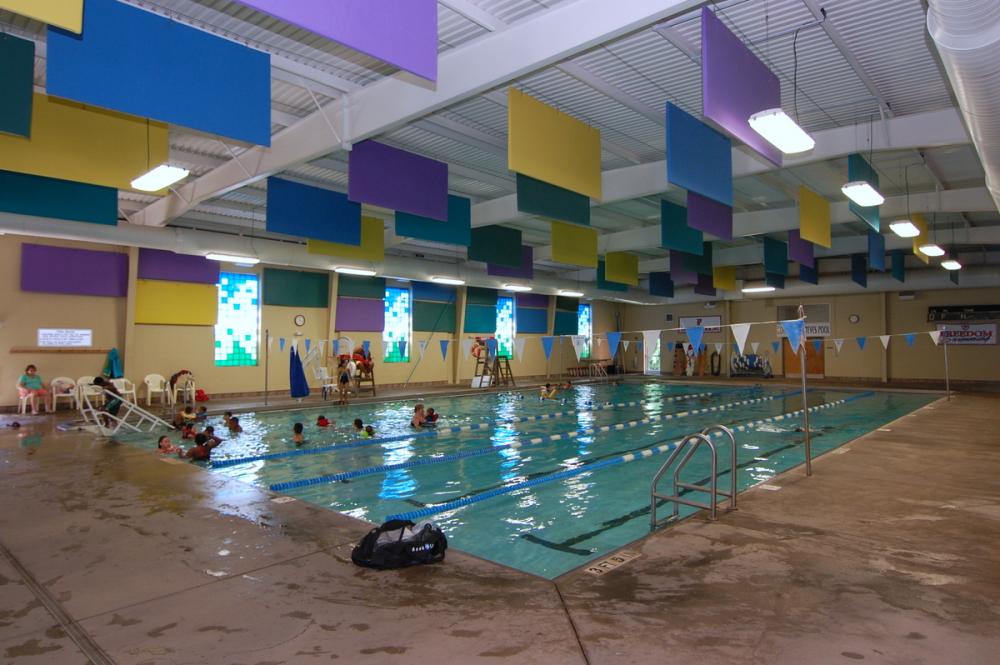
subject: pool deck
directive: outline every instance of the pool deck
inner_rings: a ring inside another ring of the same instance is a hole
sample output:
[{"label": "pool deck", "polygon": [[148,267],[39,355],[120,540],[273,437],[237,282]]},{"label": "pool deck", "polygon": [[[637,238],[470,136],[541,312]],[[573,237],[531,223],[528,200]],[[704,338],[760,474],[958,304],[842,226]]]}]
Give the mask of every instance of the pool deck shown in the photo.
[{"label": "pool deck", "polygon": [[695,663],[864,663],[985,665],[998,662],[1000,635],[1000,397],[965,393],[930,405],[817,460],[810,479],[798,468],[772,480],[777,490],[753,489],[740,496],[740,508],[712,523],[696,517],[627,547],[642,556],[600,577],[573,571],[553,583],[453,551],[442,565],[384,572],[356,568],[348,557],[367,527],[359,522],[297,501],[277,504],[272,494],[129,446],[97,441],[78,432],[54,432],[48,420],[0,432],[0,663],[242,664],[315,663]]}]

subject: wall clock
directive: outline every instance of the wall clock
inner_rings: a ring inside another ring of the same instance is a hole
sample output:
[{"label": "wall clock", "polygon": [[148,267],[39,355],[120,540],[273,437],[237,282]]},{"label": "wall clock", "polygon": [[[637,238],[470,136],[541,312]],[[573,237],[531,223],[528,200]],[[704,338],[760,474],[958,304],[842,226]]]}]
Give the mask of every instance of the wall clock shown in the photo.
[{"label": "wall clock", "polygon": [[305,322],[305,318],[303,314],[299,314],[294,317],[294,324],[298,327],[299,327],[303,326]]},{"label": "wall clock", "polygon": [[848,319],[851,324],[856,324],[860,322],[860,316],[857,314],[851,314]]}]

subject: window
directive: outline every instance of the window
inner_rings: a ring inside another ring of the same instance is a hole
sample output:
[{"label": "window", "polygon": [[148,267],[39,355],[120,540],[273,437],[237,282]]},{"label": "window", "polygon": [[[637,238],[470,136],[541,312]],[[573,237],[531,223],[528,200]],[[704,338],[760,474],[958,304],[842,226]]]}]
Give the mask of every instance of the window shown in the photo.
[{"label": "window", "polygon": [[580,359],[590,358],[592,334],[592,308],[590,304],[580,304],[578,308],[578,335],[582,335],[587,339],[584,347],[580,354]]},{"label": "window", "polygon": [[259,277],[254,274],[246,274],[221,272],[218,287],[219,298],[217,323],[215,327],[215,365],[232,367],[247,366],[257,366],[258,360],[259,318],[260,314],[259,297]]},{"label": "window", "polygon": [[510,297],[498,297],[496,309],[496,330],[495,337],[497,341],[497,354],[500,356],[513,357],[513,350],[515,330],[515,317],[514,298]]},{"label": "window", "polygon": [[410,290],[406,288],[387,287],[385,291],[384,304],[384,322],[383,341],[386,347],[384,362],[391,363],[409,363],[411,321]]}]

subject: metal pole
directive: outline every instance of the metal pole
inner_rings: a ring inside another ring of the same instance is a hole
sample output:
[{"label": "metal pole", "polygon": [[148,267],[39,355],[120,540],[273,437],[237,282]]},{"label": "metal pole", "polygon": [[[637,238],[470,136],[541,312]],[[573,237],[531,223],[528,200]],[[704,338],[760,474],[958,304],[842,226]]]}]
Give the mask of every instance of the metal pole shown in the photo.
[{"label": "metal pole", "polygon": [[944,348],[944,364],[945,370],[946,392],[946,397],[949,402],[950,400],[950,378],[949,371],[948,354],[947,350],[948,346],[947,340],[946,338],[943,344]]},{"label": "metal pole", "polygon": [[264,388],[264,405],[268,406],[268,392],[269,358],[270,340],[269,329],[265,329],[265,365]]},{"label": "metal pole", "polygon": [[[812,476],[811,461],[811,436],[809,420],[809,413],[807,399],[806,349],[805,343],[806,339],[804,328],[801,338],[801,345],[799,350],[802,394],[803,417],[805,438],[804,439],[805,460],[806,476]],[[800,319],[805,319],[804,308],[801,304],[798,311]]]}]

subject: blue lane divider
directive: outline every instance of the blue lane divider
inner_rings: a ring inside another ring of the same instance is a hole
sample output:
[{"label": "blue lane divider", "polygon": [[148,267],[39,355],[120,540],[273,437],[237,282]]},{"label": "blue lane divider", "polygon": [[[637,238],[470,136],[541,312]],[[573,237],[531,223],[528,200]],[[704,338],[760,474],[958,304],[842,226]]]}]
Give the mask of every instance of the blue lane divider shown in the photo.
[{"label": "blue lane divider", "polygon": [[[398,519],[411,521],[449,511],[523,489],[593,471],[630,462],[675,450],[681,441],[677,441],[654,446],[635,453],[630,453],[614,458],[580,466],[530,480],[512,484],[458,500],[409,512],[390,515],[385,518],[386,521]],[[787,413],[748,422],[730,429],[734,431],[745,431],[760,424],[791,418],[804,412],[804,408]],[[872,390],[858,395],[808,408],[810,412],[839,406],[852,401],[873,395]],[[720,436],[722,432],[716,432],[711,436]]]},{"label": "blue lane divider", "polygon": [[547,442],[565,440],[593,434],[634,428],[654,422],[671,420],[709,412],[715,412],[752,404],[800,394],[797,390],[776,395],[739,401],[731,403],[671,414],[652,415],[642,419],[574,431],[531,438],[527,440],[495,445],[447,455],[443,455],[369,467],[311,478],[301,479],[272,484],[268,489],[278,492],[296,488],[342,481],[364,476],[396,470],[449,462],[467,458],[495,453],[500,450],[516,448]]},{"label": "blue lane divider", "polygon": [[[325,446],[305,448],[233,458],[212,459],[211,468],[222,468],[254,462],[280,459],[297,456],[335,452],[340,450],[400,441],[416,438],[438,437],[490,428],[499,423],[509,422],[514,423],[549,419],[571,415],[576,415],[578,411],[567,411],[535,416],[529,416],[486,422],[418,431],[408,434],[357,440]],[[590,408],[594,411],[633,406],[643,404],[648,402],[636,401],[613,404],[609,403]],[[702,393],[669,397],[662,400],[653,400],[668,402],[709,396],[715,393],[706,392]]]}]

